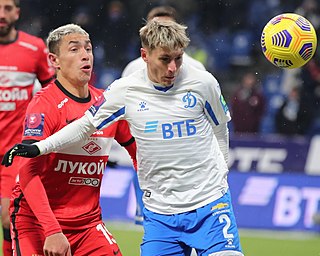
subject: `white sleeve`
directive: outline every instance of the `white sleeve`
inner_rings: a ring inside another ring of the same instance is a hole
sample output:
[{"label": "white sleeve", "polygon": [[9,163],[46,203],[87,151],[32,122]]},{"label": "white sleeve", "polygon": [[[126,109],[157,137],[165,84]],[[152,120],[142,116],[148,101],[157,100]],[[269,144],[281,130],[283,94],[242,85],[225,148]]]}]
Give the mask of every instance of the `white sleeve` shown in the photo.
[{"label": "white sleeve", "polygon": [[213,130],[218,142],[220,149],[223,154],[225,160],[228,165],[228,160],[229,142],[229,130],[227,126],[227,123],[225,123],[214,127],[213,126]]},{"label": "white sleeve", "polygon": [[124,69],[121,75],[121,77],[126,77],[130,75],[136,71],[140,69],[142,69],[146,67],[146,63],[144,61],[141,57],[138,57],[127,64],[127,65]]},{"label": "white sleeve", "polygon": [[40,155],[46,154],[59,151],[61,149],[88,138],[97,130],[91,123],[86,115],[68,125],[63,128],[45,139],[35,143],[35,145],[40,149]]},{"label": "white sleeve", "polygon": [[221,92],[221,89],[219,84],[217,80],[209,73],[208,72],[206,73],[211,75],[207,76],[203,76],[207,78],[205,81],[207,86],[203,86],[204,92],[203,90],[204,104],[204,108],[205,112],[213,126],[213,127],[222,124],[229,122],[231,119],[230,113],[226,102]]}]

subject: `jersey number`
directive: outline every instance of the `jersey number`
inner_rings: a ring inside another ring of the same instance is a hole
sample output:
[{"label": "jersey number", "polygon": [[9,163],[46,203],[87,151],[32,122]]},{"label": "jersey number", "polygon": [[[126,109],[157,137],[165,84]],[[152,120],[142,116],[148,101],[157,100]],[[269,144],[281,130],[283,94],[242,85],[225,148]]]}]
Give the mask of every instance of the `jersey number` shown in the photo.
[{"label": "jersey number", "polygon": [[234,238],[234,235],[228,233],[228,229],[229,229],[231,225],[231,221],[229,217],[227,216],[229,215],[223,214],[219,216],[219,222],[221,223],[226,222],[225,226],[223,228],[223,234],[224,238],[228,239],[233,238]]},{"label": "jersey number", "polygon": [[111,246],[114,243],[116,243],[115,239],[112,236],[112,235],[107,229],[104,225],[100,224],[99,223],[96,227],[97,230],[102,232],[105,237],[108,241]]}]

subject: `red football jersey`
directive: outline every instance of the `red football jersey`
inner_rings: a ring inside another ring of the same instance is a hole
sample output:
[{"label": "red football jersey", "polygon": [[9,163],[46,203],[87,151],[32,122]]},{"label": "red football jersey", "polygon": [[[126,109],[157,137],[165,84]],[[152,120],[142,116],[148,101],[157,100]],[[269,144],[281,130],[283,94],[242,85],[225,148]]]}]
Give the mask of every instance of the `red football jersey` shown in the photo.
[{"label": "red football jersey", "polygon": [[49,63],[47,55],[48,51],[44,42],[42,39],[28,34],[18,30],[18,33],[16,41],[6,44],[0,44],[0,141],[1,139],[0,155],[4,155],[5,152],[16,143],[21,142],[22,126],[26,108],[31,99],[35,80],[37,77],[40,82],[43,85],[47,83],[53,78],[54,70]]},{"label": "red football jersey", "polygon": [[[119,121],[106,129],[97,131],[90,137],[61,151],[32,159],[20,158],[19,182],[14,189],[14,207],[11,207],[11,213],[13,210],[17,221],[26,217],[36,223],[39,221],[47,235],[58,231],[54,215],[62,229],[68,230],[77,229],[83,229],[97,225],[101,219],[101,211],[99,202],[100,196],[100,187],[104,170],[106,166],[109,153],[114,138],[123,146],[135,145],[134,141],[126,121]],[[55,81],[44,88],[35,95],[28,107],[25,119],[23,140],[41,140],[56,132],[71,122],[81,117],[84,113],[98,98],[102,93],[102,91],[89,85],[90,97],[86,98],[77,98],[64,89],[59,82]],[[43,194],[47,195],[53,215],[42,213],[49,209],[44,199],[40,198]],[[39,175],[45,191],[41,192],[41,188],[34,178],[35,174]],[[29,193],[28,204],[22,194],[21,187],[24,193]],[[135,151],[130,155],[135,158]],[[38,220],[34,219],[34,211]]]}]

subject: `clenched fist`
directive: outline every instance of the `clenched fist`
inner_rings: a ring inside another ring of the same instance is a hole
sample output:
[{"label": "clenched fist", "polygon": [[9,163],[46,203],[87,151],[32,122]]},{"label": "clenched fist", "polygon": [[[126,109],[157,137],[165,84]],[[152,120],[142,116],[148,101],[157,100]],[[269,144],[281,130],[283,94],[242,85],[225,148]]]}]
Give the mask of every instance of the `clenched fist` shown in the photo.
[{"label": "clenched fist", "polygon": [[17,156],[19,156],[29,158],[33,158],[39,155],[40,155],[40,151],[38,147],[36,145],[28,144],[15,144],[11,149],[6,152],[2,160],[1,165],[5,165],[7,167],[11,165],[12,165],[14,157]]}]

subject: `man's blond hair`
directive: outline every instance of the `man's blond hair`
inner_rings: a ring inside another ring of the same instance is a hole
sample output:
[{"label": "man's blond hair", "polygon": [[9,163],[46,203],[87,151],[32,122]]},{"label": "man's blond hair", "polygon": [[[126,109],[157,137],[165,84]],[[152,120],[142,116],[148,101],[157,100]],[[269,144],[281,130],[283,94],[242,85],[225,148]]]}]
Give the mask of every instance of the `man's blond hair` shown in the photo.
[{"label": "man's blond hair", "polygon": [[140,29],[140,36],[142,47],[146,48],[153,51],[156,47],[166,48],[170,50],[175,50],[181,48],[185,49],[188,45],[190,41],[186,33],[187,27],[170,20],[163,20],[155,18],[152,20],[147,22],[145,26]]},{"label": "man's blond hair", "polygon": [[89,37],[89,35],[83,28],[78,25],[74,24],[68,24],[59,27],[50,32],[46,41],[47,41],[47,45],[50,53],[59,54],[59,48],[62,38],[67,35],[72,34],[81,34]]}]

